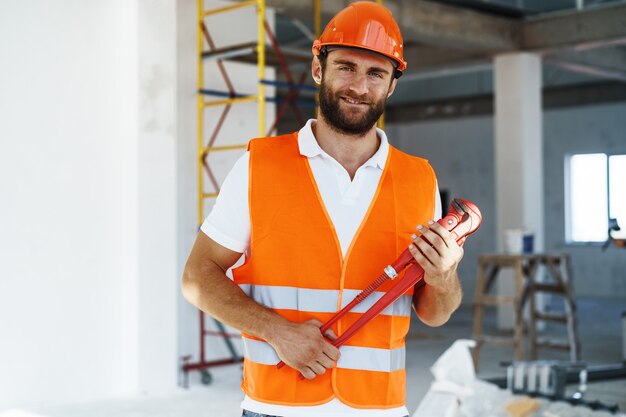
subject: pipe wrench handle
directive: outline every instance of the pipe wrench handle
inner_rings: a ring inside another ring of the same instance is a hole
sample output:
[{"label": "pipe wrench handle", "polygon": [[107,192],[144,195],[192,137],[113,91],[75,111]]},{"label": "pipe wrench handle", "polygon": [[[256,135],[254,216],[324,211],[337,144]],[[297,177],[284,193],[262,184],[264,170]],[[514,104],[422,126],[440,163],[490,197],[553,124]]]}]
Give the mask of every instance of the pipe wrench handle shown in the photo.
[{"label": "pipe wrench handle", "polygon": [[404,275],[400,280],[363,314],[347,329],[335,341],[331,342],[335,347],[340,347],[348,340],[359,330],[366,324],[379,314],[387,307],[403,295],[414,285],[423,278],[424,270],[417,264],[413,264],[407,270]]}]

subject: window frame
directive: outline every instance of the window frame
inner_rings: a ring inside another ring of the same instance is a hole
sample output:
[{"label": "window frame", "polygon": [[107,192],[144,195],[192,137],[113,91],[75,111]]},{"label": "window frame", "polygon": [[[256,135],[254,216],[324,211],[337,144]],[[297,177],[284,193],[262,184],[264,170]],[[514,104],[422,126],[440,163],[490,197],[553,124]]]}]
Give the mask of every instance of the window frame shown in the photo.
[{"label": "window frame", "polygon": [[[602,246],[609,238],[608,225],[611,218],[611,186],[610,163],[611,157],[616,156],[622,156],[626,157],[626,152],[607,152],[590,151],[584,152],[569,153],[565,155],[565,165],[564,163],[565,172],[564,181],[565,191],[564,195],[565,199],[565,214],[564,218],[565,222],[564,228],[565,234],[565,244],[569,246]],[[601,241],[590,241],[574,240],[572,237],[572,231],[573,227],[571,194],[572,186],[572,179],[571,162],[573,157],[580,155],[594,155],[601,154],[606,157],[605,165],[606,185],[605,196],[606,194],[606,204],[605,211],[607,222],[607,228],[605,231],[605,239]],[[619,224],[623,231],[626,227],[626,224]]]}]

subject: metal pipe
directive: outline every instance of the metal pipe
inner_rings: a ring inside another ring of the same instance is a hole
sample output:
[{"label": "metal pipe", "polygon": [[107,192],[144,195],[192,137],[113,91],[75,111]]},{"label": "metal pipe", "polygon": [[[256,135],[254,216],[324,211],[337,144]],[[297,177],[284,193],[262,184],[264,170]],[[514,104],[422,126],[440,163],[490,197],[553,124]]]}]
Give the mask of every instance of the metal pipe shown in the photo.
[{"label": "metal pipe", "polygon": [[258,67],[258,92],[257,96],[258,106],[258,128],[260,137],[264,136],[265,132],[265,85],[260,81],[265,79],[265,27],[264,23],[265,19],[265,0],[258,0],[257,11],[258,35],[257,51]]},{"label": "metal pipe", "polygon": [[[587,367],[587,382],[602,381],[617,379],[626,379],[626,363],[622,364],[604,365]],[[485,381],[492,383],[501,388],[507,388],[507,378],[505,377],[486,378]],[[566,382],[569,384],[579,383],[579,369],[567,372]]]},{"label": "metal pipe", "polygon": [[262,83],[280,88],[301,90],[313,92],[317,92],[317,87],[312,86],[304,84],[289,83],[289,82],[270,80],[261,80]]},{"label": "metal pipe", "polygon": [[223,105],[236,103],[249,102],[257,100],[259,96],[253,95],[251,96],[239,97],[226,99],[222,100],[207,101],[203,103],[203,107],[210,107]]},{"label": "metal pipe", "polygon": [[232,51],[217,53],[208,55],[208,54],[203,57],[204,59],[213,60],[223,60],[235,58],[239,56],[246,56],[251,54],[252,47],[249,48]]},{"label": "metal pipe", "polygon": [[197,92],[204,95],[223,97],[231,98],[235,98],[248,97],[252,95],[248,94],[244,94],[227,91],[216,90],[212,89],[201,89]]},{"label": "metal pipe", "polygon": [[321,9],[320,0],[313,0],[314,12],[314,31],[315,39],[318,39],[321,33]]},{"label": "metal pipe", "polygon": [[[214,106],[230,104],[241,102],[255,101],[256,95],[236,94],[232,98],[230,93],[222,91],[207,89],[201,89],[198,93],[205,95],[228,97],[228,99],[224,100],[208,101],[206,106]],[[302,106],[315,106],[315,100],[299,99],[290,99],[290,102],[296,103]],[[283,103],[287,98],[267,96],[266,94],[265,101],[269,102]]]}]

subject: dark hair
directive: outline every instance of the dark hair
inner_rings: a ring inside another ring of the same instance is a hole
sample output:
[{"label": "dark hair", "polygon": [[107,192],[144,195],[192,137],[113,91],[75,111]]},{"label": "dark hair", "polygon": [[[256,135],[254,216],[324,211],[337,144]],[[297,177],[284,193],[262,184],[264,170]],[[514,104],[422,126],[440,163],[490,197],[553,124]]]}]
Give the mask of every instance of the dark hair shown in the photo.
[{"label": "dark hair", "polygon": [[320,53],[317,57],[320,62],[322,70],[322,74],[323,73],[326,67],[326,64],[328,55],[328,51],[326,47],[322,47],[320,51]]}]

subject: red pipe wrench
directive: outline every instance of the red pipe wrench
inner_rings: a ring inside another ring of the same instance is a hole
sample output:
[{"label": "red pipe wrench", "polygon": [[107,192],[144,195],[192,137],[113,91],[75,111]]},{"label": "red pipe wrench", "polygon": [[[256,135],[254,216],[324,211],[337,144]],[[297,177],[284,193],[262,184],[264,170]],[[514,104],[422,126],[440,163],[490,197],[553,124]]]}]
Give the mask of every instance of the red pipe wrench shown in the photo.
[{"label": "red pipe wrench", "polygon": [[[423,278],[424,271],[416,262],[413,256],[407,247],[395,261],[384,269],[384,273],[359,294],[347,305],[331,317],[319,330],[323,333],[354,307],[364,300],[386,281],[395,279],[403,270],[408,269],[403,277],[368,310],[336,339],[330,343],[339,348],[366,324]],[[456,197],[452,202],[448,214],[437,222],[453,234],[456,238],[457,244],[462,245],[468,235],[477,230],[481,223],[482,217],[480,210],[473,203]],[[276,365],[279,370],[285,365],[282,361]]]}]

